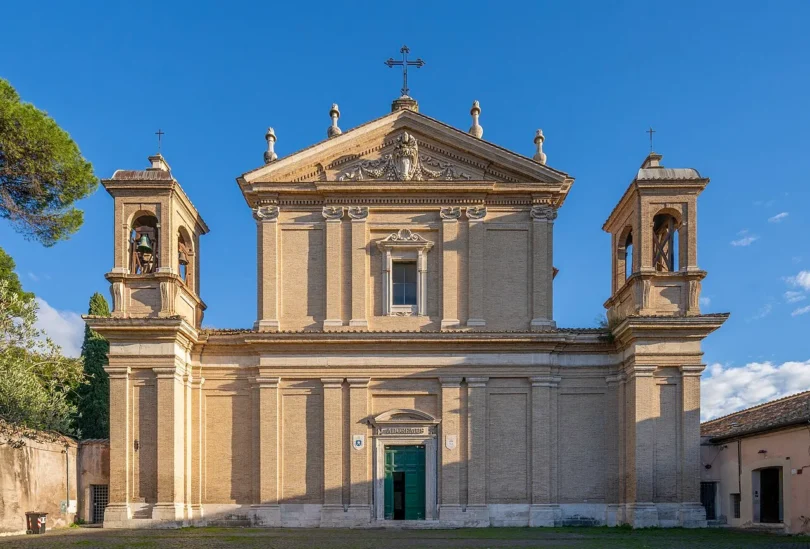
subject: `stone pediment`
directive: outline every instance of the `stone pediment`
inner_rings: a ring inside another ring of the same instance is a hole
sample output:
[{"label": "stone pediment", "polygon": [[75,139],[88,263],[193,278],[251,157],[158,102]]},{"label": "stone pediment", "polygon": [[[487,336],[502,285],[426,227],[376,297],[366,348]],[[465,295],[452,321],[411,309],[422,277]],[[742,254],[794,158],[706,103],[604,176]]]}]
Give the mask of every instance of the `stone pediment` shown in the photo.
[{"label": "stone pediment", "polygon": [[566,174],[478,138],[419,113],[408,110],[399,110],[251,171],[239,178],[240,184],[271,183],[386,181],[486,181],[498,182],[563,184],[570,179]]}]

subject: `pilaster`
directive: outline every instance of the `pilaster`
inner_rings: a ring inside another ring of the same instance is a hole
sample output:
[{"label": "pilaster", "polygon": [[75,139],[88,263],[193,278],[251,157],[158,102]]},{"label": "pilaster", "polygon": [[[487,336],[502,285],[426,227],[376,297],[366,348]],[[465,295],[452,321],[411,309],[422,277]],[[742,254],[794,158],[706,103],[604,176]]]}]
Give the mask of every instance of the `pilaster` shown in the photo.
[{"label": "pilaster", "polygon": [[152,510],[152,519],[164,521],[182,521],[184,517],[184,497],[185,491],[184,464],[184,401],[183,372],[176,367],[161,367],[152,369],[156,377],[157,401],[157,501]]},{"label": "pilaster", "polygon": [[459,260],[458,255],[458,220],[462,211],[457,207],[447,207],[441,209],[440,214],[442,221],[442,315],[441,328],[458,328],[460,324],[458,317],[458,284],[459,280],[458,271]]},{"label": "pilaster", "polygon": [[368,392],[369,378],[351,378],[347,379],[349,385],[350,425],[350,437],[353,442],[357,436],[362,442],[361,448],[353,444],[350,453],[350,497],[349,508],[354,515],[353,520],[361,519],[367,521],[371,519],[369,461],[368,426],[366,422],[369,415],[369,396]]},{"label": "pilaster", "polygon": [[202,387],[204,380],[201,376],[196,376],[191,381],[192,430],[191,443],[191,507],[193,520],[200,520],[203,516],[202,498],[203,490],[202,479],[203,463],[202,458],[203,454],[204,412],[203,408]]},{"label": "pilaster", "polygon": [[326,318],[323,322],[324,329],[329,328],[341,327],[343,323],[341,313],[342,291],[341,285],[342,259],[342,240],[341,229],[344,207],[324,207],[322,212],[325,219],[326,229],[326,246],[327,254],[325,259],[326,277]]},{"label": "pilaster", "polygon": [[606,438],[605,470],[606,478],[606,502],[608,506],[606,516],[606,526],[616,526],[622,522],[619,510],[623,485],[621,480],[622,462],[619,457],[623,450],[624,435],[622,418],[623,414],[622,400],[623,396],[622,386],[623,376],[620,372],[606,377],[606,409],[605,426],[608,433],[615,434]]},{"label": "pilaster", "polygon": [[369,211],[367,207],[349,207],[349,215],[351,222],[352,262],[351,269],[351,300],[352,306],[350,326],[368,328],[367,311],[367,286],[369,277],[368,258],[368,246],[367,219]]},{"label": "pilaster", "polygon": [[681,378],[682,404],[682,428],[681,497],[682,507],[679,517],[680,525],[686,527],[698,527],[706,525],[705,510],[700,503],[700,378],[704,365],[686,366],[680,366]]},{"label": "pilaster", "polygon": [[323,388],[324,440],[324,510],[329,507],[336,507],[342,514],[343,508],[342,494],[343,486],[343,449],[344,445],[343,428],[343,405],[342,378],[322,378]]},{"label": "pilaster", "polygon": [[654,492],[655,436],[654,420],[656,412],[653,405],[653,394],[656,389],[653,376],[655,366],[633,365],[626,372],[627,403],[626,416],[627,438],[626,436],[627,458],[625,463],[626,493],[625,520],[634,527],[658,526],[657,508],[653,503]]},{"label": "pilaster", "polygon": [[441,455],[441,493],[439,509],[439,520],[454,519],[460,510],[459,486],[461,465],[459,444],[460,416],[460,395],[462,378],[458,377],[441,378],[442,415],[440,449]]},{"label": "pilaster", "polygon": [[184,461],[184,494],[183,499],[185,503],[185,518],[190,521],[193,517],[192,500],[192,482],[193,478],[192,463],[192,457],[193,449],[192,442],[193,438],[192,421],[192,393],[193,379],[190,369],[183,378],[184,418],[184,435],[183,439]]},{"label": "pilaster", "polygon": [[531,455],[532,487],[530,517],[529,526],[555,526],[561,523],[561,512],[559,507],[552,498],[551,482],[552,478],[552,435],[551,431],[552,419],[552,392],[556,393],[561,379],[555,376],[545,375],[530,378],[532,389],[532,418]]},{"label": "pilaster", "polygon": [[259,490],[259,503],[251,506],[252,521],[255,526],[281,526],[279,499],[279,377],[259,376],[256,380],[259,393],[259,449],[260,465],[258,482]]},{"label": "pilaster", "polygon": [[557,214],[554,206],[543,204],[533,206],[531,211],[532,223],[532,254],[533,258],[532,279],[532,315],[531,326],[532,330],[542,330],[555,327],[553,319],[553,224]]},{"label": "pilaster", "polygon": [[277,205],[265,205],[254,209],[254,217],[257,223],[258,270],[257,277],[258,301],[258,317],[254,327],[260,331],[277,331],[281,328],[279,323],[280,269],[281,259],[280,255],[278,219],[280,211]]},{"label": "pilaster", "polygon": [[466,323],[468,327],[485,327],[484,310],[483,312],[484,300],[483,290],[484,284],[484,242],[485,230],[484,221],[487,211],[485,206],[468,207],[465,212],[468,220],[468,288],[467,296],[468,302],[468,319]]},{"label": "pilaster", "polygon": [[130,404],[130,379],[131,369],[127,367],[108,366],[105,370],[109,374],[110,406],[110,461],[109,502],[105,511],[104,520],[105,527],[125,526],[124,521],[131,519],[132,515],[130,504],[131,493],[130,480],[130,472],[132,465],[130,427],[130,417],[131,413]]},{"label": "pilaster", "polygon": [[487,501],[487,425],[488,421],[487,408],[487,377],[467,377],[466,381],[468,392],[467,400],[468,420],[468,454],[469,458],[468,467],[468,512],[473,508],[485,509]]}]

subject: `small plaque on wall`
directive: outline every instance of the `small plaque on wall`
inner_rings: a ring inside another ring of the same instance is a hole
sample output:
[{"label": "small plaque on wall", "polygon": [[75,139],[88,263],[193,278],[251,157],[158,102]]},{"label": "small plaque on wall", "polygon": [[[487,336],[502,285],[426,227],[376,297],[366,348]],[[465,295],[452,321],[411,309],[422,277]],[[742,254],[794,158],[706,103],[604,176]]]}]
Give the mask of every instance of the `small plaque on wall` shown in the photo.
[{"label": "small plaque on wall", "polygon": [[452,450],[456,448],[457,442],[457,435],[446,435],[445,440],[445,445],[447,449]]},{"label": "small plaque on wall", "polygon": [[352,445],[355,450],[362,450],[365,446],[365,435],[353,435],[352,441]]}]

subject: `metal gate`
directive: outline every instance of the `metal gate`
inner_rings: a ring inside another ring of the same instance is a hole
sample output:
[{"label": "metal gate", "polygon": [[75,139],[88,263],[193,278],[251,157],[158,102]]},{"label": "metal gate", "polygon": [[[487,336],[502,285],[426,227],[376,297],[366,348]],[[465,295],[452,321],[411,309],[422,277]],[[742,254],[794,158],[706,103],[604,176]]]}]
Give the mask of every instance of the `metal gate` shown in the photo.
[{"label": "metal gate", "polygon": [[108,485],[91,485],[91,497],[92,507],[91,511],[92,517],[92,523],[98,524],[103,523],[105,507],[108,505],[109,495]]},{"label": "metal gate", "polygon": [[701,482],[701,502],[705,508],[707,520],[717,520],[716,514],[715,495],[716,491],[715,482]]}]

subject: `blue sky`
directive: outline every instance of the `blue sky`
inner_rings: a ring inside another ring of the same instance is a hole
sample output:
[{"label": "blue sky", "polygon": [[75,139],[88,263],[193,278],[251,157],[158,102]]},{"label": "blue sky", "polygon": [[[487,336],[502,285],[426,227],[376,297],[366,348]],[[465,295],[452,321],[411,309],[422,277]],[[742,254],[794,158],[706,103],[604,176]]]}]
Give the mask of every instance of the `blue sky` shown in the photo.
[{"label": "blue sky", "polygon": [[[423,112],[466,131],[472,99],[480,100],[486,140],[531,156],[535,129],[544,128],[549,165],[572,174],[577,180],[557,220],[555,231],[555,315],[559,326],[593,326],[610,291],[610,239],[600,228],[648,151],[647,127],[657,129],[655,147],[667,167],[694,167],[713,180],[699,202],[699,265],[710,273],[704,283],[705,312],[732,312],[729,322],[705,342],[706,360],[722,402],[739,397],[736,407],[809,386],[810,250],[807,237],[810,178],[804,160],[810,147],[810,32],[810,2],[778,2],[566,2],[482,3],[359,2],[255,3],[173,2],[105,3],[13,3],[3,7],[4,45],[0,55],[0,76],[9,80],[25,99],[46,110],[74,137],[100,177],[109,177],[115,169],[146,167],[146,157],[156,151],[156,129],[165,130],[163,151],[175,174],[212,229],[202,243],[202,293],[209,307],[204,324],[215,327],[250,327],[255,317],[255,224],[233,178],[262,164],[265,128],[272,124],[278,136],[277,151],[281,157],[324,138],[331,102],[340,104],[344,130],[386,113],[401,84],[400,73],[382,64],[406,42],[428,65],[411,73],[410,87]],[[0,222],[0,244],[14,257],[26,288],[35,292],[52,312],[55,331],[75,340],[77,319],[94,290],[109,295],[103,275],[112,262],[112,201],[103,189],[82,202],[86,224],[72,239],[49,249],[27,242]],[[731,382],[760,371],[744,385],[760,387],[753,397]]]}]

